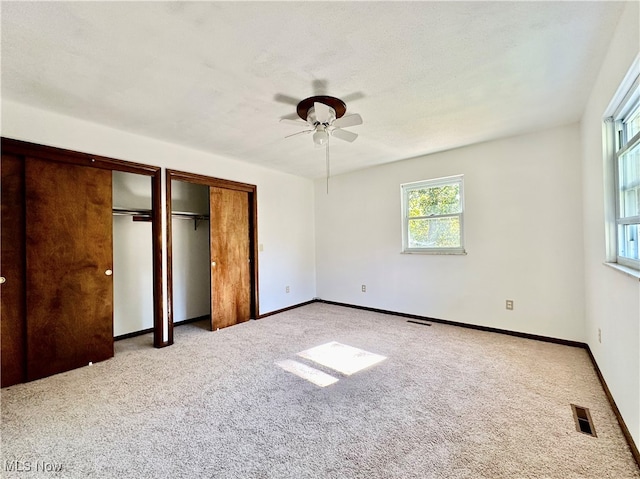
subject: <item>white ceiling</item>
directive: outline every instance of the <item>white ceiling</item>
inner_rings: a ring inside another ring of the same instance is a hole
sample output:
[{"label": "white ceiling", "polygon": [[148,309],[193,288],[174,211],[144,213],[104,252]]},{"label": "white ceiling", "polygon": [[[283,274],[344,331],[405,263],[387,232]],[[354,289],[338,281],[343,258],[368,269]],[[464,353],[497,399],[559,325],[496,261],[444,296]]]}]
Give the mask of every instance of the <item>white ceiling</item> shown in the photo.
[{"label": "white ceiling", "polygon": [[348,129],[360,135],[354,143],[331,140],[332,173],[339,173],[529,131],[578,121],[623,6],[616,2],[317,2],[53,2],[31,3],[2,1],[2,97],[109,126],[311,178],[324,176],[324,150],[315,148],[309,135],[283,139],[297,127],[279,123],[280,118],[294,113],[296,101],[318,93],[339,97],[347,102],[347,113],[360,113],[365,124]]}]

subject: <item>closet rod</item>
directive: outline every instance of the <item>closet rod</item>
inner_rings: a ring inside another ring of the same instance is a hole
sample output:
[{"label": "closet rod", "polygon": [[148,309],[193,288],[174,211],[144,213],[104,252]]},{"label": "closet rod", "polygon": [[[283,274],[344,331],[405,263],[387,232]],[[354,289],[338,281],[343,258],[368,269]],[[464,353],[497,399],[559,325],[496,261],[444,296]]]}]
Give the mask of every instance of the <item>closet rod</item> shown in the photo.
[{"label": "closet rod", "polygon": [[207,220],[209,219],[209,215],[205,215],[196,213],[182,212],[172,212],[172,217],[188,219],[192,219],[196,218],[200,220]]},{"label": "closet rod", "polygon": [[186,212],[172,212],[172,218],[185,219],[194,220],[194,230],[197,230],[199,222],[205,220],[209,221],[209,215],[205,215],[196,213]]}]

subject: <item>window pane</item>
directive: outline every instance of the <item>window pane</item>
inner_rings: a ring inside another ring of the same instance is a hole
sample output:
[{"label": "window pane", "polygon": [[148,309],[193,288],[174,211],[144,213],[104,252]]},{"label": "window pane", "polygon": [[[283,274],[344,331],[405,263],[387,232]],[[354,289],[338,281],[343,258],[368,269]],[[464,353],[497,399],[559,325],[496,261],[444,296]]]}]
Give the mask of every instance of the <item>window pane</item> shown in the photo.
[{"label": "window pane", "polygon": [[618,232],[619,255],[626,258],[638,260],[639,256],[638,239],[640,230],[640,226],[637,224],[632,225],[619,225]]},{"label": "window pane", "polygon": [[408,217],[452,214],[459,213],[462,211],[460,200],[460,184],[447,185],[408,190],[408,212]]},{"label": "window pane", "polygon": [[632,138],[640,131],[640,108],[637,108],[633,114],[624,122],[627,136],[628,140]]},{"label": "window pane", "polygon": [[619,183],[620,193],[619,197],[620,205],[620,217],[630,217],[640,215],[640,143],[639,143],[619,157]]},{"label": "window pane", "polygon": [[460,217],[448,217],[446,218],[434,218],[409,220],[408,233],[408,248],[457,248],[461,247],[460,238]]}]

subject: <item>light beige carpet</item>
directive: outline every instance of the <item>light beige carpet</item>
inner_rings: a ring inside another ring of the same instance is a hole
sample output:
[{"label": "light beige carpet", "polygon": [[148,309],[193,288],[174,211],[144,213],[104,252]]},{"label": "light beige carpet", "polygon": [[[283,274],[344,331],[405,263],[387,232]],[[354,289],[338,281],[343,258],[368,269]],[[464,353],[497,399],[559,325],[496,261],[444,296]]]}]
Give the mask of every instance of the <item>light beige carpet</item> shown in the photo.
[{"label": "light beige carpet", "polygon": [[[431,327],[409,323],[403,318],[318,303],[211,333],[196,324],[176,328],[175,346],[153,350],[150,335],[117,342],[115,358],[92,366],[2,390],[2,477],[127,478],[485,478],[489,479],[540,478],[640,478],[639,473],[585,351],[581,349],[434,323]],[[342,374],[336,361],[318,359],[318,354],[335,347],[334,342],[345,345],[344,356],[354,355],[367,368],[352,367]],[[570,403],[590,408],[598,438],[576,432]],[[323,388],[291,372],[312,370],[338,380]]]}]

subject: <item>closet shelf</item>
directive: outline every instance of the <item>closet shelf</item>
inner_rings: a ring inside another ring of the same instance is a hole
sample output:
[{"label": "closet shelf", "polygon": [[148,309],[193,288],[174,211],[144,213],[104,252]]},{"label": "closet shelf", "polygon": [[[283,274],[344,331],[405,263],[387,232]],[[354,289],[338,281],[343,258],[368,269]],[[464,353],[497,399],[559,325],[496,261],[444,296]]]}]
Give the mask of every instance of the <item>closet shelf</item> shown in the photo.
[{"label": "closet shelf", "polygon": [[117,208],[117,207],[112,209],[112,214],[119,216],[132,216],[134,221],[142,221],[146,220],[150,221],[152,218],[152,210],[146,209],[137,209]]},{"label": "closet shelf", "polygon": [[[142,209],[138,209],[116,208],[118,207],[112,209],[112,214],[119,216],[132,216],[134,221],[151,221],[152,217],[152,210]],[[184,212],[174,211],[172,214],[172,218],[194,220],[194,229],[197,229],[200,222],[209,220],[209,215],[192,212]]]}]

